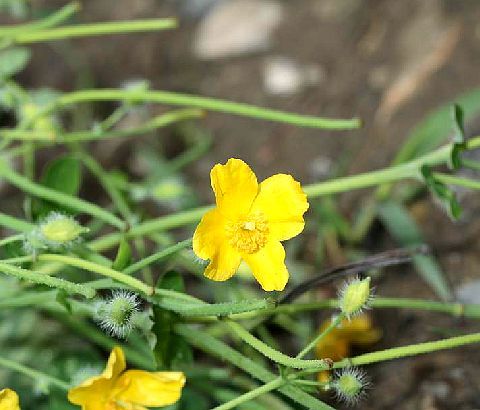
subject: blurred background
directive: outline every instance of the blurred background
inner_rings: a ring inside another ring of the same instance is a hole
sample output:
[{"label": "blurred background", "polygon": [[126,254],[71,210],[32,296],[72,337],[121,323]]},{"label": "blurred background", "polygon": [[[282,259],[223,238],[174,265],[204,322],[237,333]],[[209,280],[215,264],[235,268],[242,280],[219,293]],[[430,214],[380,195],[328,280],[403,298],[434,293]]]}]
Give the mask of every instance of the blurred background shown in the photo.
[{"label": "blurred background", "polygon": [[[147,80],[152,88],[197,94],[307,114],[342,118],[361,117],[365,126],[358,131],[337,132],[308,129],[211,113],[201,123],[201,131],[211,135],[212,147],[186,170],[188,182],[201,203],[212,202],[208,172],[214,164],[235,156],[249,163],[260,178],[281,172],[290,173],[305,184],[337,176],[357,173],[388,166],[410,133],[433,110],[480,86],[480,3],[476,0],[289,0],[84,0],[75,22],[89,22],[175,16],[180,18],[180,29],[158,33],[119,35],[34,45],[30,64],[16,79],[27,88],[50,88],[66,91],[81,88],[121,87],[134,81]],[[368,369],[374,386],[358,409],[480,409],[479,349],[466,348],[372,366]],[[478,240],[480,227],[478,195],[459,192],[465,216],[454,223],[428,194],[417,195],[407,208],[424,241],[430,245],[452,292],[464,302],[480,303],[480,244]],[[376,219],[355,246],[340,238],[333,226],[324,227],[325,203],[311,207],[311,218],[318,218],[323,240],[308,240],[300,252],[300,260],[321,269],[347,262],[353,254],[367,254],[403,245]],[[427,340],[467,331],[469,324],[446,316],[398,310],[379,311],[373,316],[384,337],[374,348],[384,348]],[[146,168],[137,150],[159,150],[168,159],[183,151],[185,142],[175,129],[159,130],[153,144],[151,136],[95,144],[92,150],[106,168],[116,167],[140,177]],[[378,282],[377,293],[386,296],[436,298],[435,292],[409,266],[390,270]],[[61,0],[2,0],[2,23],[13,23],[17,17],[42,17],[68,3]],[[334,208],[347,221],[353,221],[361,208],[371,200],[373,190],[362,190],[339,196]],[[161,113],[163,107],[151,106],[132,112],[123,121],[124,126],[140,123],[149,115]],[[103,119],[116,107],[113,103],[83,108],[84,118]],[[480,130],[474,117],[469,126],[470,135]],[[332,294],[328,287],[318,294]]]}]

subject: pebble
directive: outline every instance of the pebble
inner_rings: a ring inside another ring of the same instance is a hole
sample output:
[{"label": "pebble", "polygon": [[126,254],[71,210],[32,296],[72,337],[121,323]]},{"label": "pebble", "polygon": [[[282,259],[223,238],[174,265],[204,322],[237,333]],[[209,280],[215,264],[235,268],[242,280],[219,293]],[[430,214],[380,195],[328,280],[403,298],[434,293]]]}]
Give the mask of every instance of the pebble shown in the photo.
[{"label": "pebble", "polygon": [[284,13],[282,5],[278,1],[268,0],[230,0],[218,3],[210,10],[200,23],[195,36],[193,51],[198,58],[206,60],[217,59],[242,55],[267,50],[271,45],[273,32],[282,21]]},{"label": "pebble", "polygon": [[309,65],[302,65],[290,58],[279,56],[275,56],[267,59],[264,64],[263,71],[263,81],[265,90],[269,93],[275,95],[291,95],[300,91],[306,87],[317,84],[325,80],[325,70],[320,66],[311,64]]},{"label": "pebble", "polygon": [[476,304],[480,303],[480,280],[474,280],[460,286],[455,289],[455,293],[457,298],[459,302],[463,303],[467,303]]}]

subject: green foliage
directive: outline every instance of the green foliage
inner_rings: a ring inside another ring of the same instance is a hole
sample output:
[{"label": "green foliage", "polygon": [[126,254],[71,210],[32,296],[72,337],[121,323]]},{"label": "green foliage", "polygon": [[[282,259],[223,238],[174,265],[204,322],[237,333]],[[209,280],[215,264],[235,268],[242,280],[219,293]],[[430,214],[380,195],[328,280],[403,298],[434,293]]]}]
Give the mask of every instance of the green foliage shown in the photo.
[{"label": "green foliage", "polygon": [[[39,182],[44,186],[69,195],[77,196],[81,185],[82,171],[80,163],[78,159],[71,155],[64,155],[49,162],[46,166]],[[33,207],[33,211],[36,218],[42,218],[52,211],[62,211],[70,213],[76,213],[71,208],[40,199],[35,201]]]}]

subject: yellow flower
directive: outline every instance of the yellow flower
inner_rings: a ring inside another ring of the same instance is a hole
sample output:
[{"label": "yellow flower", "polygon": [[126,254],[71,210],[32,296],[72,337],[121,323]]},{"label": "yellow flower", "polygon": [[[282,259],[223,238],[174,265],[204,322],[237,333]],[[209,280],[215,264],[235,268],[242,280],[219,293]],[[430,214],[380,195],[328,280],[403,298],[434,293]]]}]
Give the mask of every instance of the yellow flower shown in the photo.
[{"label": "yellow flower", "polygon": [[14,391],[9,389],[4,389],[0,391],[0,410],[20,410],[18,394]]},{"label": "yellow flower", "polygon": [[309,206],[306,197],[299,183],[290,175],[278,174],[271,177],[258,184],[256,176],[245,162],[232,158],[225,165],[219,164],[215,165],[211,172],[211,183],[216,199],[216,208],[206,213],[195,231],[193,239],[193,250],[198,257],[211,260],[204,273],[206,277],[218,281],[225,281],[234,275],[243,259],[251,269],[256,279],[265,291],[283,290],[288,280],[289,274],[285,264],[285,252],[281,242],[297,235],[303,230],[305,225],[303,217]]},{"label": "yellow flower", "polygon": [[[338,327],[334,329],[328,334],[320,340],[316,347],[316,355],[318,359],[328,358],[334,361],[337,361],[349,356],[352,346],[357,346],[364,347],[376,343],[381,337],[381,333],[380,329],[374,327],[370,315],[366,314],[362,314],[349,320],[345,318]],[[329,371],[319,373],[319,380],[324,382],[329,380]],[[319,331],[322,332],[330,325],[331,319],[324,321]]]},{"label": "yellow flower", "polygon": [[70,402],[81,406],[82,410],[146,410],[146,407],[160,407],[172,404],[179,400],[186,379],[182,372],[150,372],[139,370],[126,370],[126,363],[123,351],[120,347],[115,347],[111,353],[106,367],[102,374],[88,379],[68,392],[68,398]]}]

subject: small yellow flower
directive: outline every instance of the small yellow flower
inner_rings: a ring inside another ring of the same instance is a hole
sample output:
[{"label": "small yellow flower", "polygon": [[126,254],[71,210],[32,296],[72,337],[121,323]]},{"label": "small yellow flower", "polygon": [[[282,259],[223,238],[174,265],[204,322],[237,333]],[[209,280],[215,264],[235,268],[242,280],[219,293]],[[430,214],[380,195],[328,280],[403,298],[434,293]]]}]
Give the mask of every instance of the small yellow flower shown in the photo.
[{"label": "small yellow flower", "polygon": [[219,164],[215,165],[211,172],[211,183],[216,199],[216,208],[206,213],[197,228],[193,238],[193,250],[198,257],[211,260],[204,273],[206,277],[218,281],[225,281],[234,275],[243,259],[251,269],[256,279],[265,291],[283,290],[288,282],[289,273],[285,265],[285,252],[281,242],[297,235],[304,229],[303,215],[309,207],[305,194],[300,185],[291,175],[277,174],[258,184],[256,176],[245,162],[232,158],[225,165]]},{"label": "small yellow flower", "polygon": [[146,410],[146,407],[160,407],[172,404],[179,400],[186,379],[182,372],[150,372],[139,370],[126,370],[126,363],[123,351],[120,347],[115,347],[111,353],[106,367],[102,374],[88,379],[68,392],[68,398],[71,403],[81,406],[82,410]]},{"label": "small yellow flower", "polygon": [[[328,334],[320,340],[316,347],[316,355],[318,359],[328,358],[334,361],[337,361],[349,356],[352,346],[368,346],[377,342],[381,337],[381,333],[380,329],[374,327],[370,315],[366,314],[361,314],[349,320],[345,318],[338,327],[334,329]],[[329,371],[319,373],[319,380],[325,382],[329,380]],[[319,331],[322,332],[331,324],[331,319],[327,319],[322,325]]]},{"label": "small yellow flower", "polygon": [[0,410],[20,410],[19,402],[19,398],[16,392],[10,389],[4,389],[0,391]]}]

